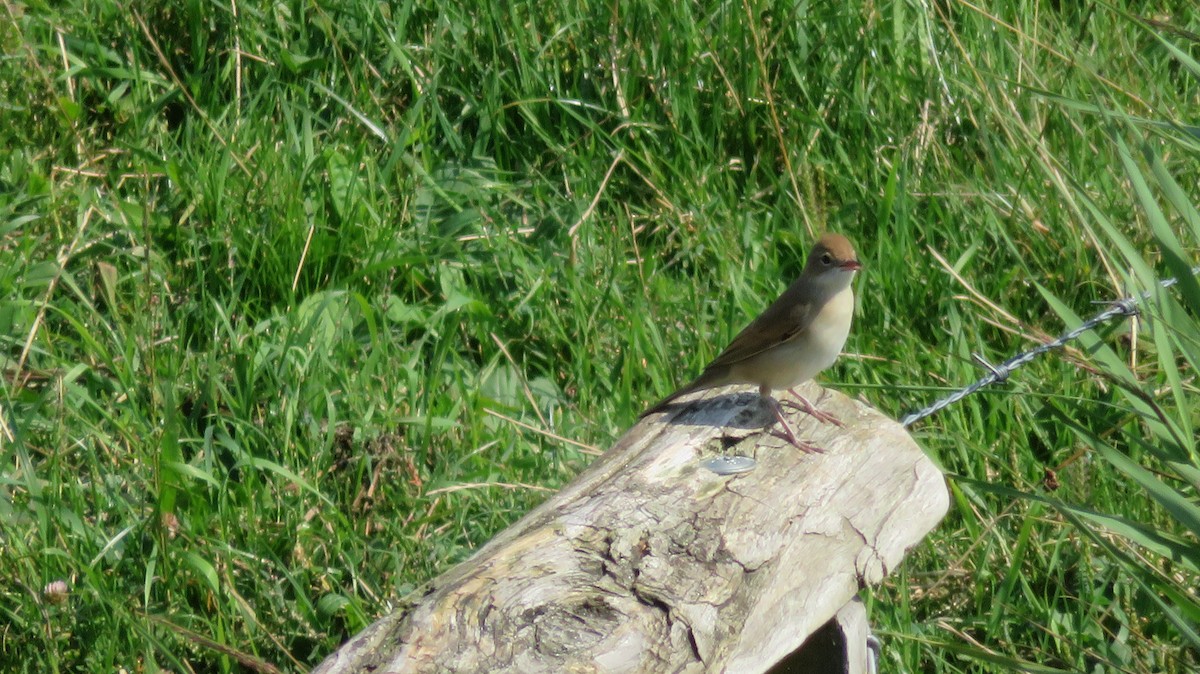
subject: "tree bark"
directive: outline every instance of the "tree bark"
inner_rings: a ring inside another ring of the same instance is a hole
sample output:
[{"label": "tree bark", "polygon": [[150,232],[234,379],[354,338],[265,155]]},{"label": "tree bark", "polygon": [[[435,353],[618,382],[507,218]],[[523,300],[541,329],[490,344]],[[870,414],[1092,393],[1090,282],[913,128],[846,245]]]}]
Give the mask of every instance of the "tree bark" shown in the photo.
[{"label": "tree bark", "polygon": [[[808,384],[800,392],[846,425],[821,424],[799,411],[788,416],[797,434],[825,450],[806,454],[763,428],[774,421],[770,408],[753,393],[722,388],[643,420],[560,492],[493,539],[468,560],[449,571],[341,647],[314,671],[324,674],[355,672],[764,672],[797,649],[866,585],[878,583],[943,516],[949,503],[943,477],[898,423],[840,394]],[[757,459],[752,472],[721,476],[700,465],[705,459],[729,453]]]}]

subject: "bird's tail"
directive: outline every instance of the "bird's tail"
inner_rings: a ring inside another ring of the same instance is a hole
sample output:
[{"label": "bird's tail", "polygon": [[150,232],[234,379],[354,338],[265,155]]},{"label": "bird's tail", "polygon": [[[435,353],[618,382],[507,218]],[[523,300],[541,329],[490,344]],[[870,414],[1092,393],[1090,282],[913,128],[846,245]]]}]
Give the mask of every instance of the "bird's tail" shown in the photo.
[{"label": "bird's tail", "polygon": [[688,394],[704,389],[722,385],[728,383],[729,367],[707,369],[698,377],[688,384],[674,392],[640,414],[638,418],[643,418],[649,415],[663,411],[679,398]]}]

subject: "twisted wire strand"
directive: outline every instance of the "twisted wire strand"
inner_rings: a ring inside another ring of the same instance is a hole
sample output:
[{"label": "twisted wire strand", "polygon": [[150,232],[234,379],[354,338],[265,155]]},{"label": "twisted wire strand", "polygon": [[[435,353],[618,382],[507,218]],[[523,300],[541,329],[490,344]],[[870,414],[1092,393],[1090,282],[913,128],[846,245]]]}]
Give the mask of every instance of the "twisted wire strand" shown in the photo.
[{"label": "twisted wire strand", "polygon": [[[1097,314],[1077,327],[1064,333],[1056,339],[1014,356],[998,365],[992,365],[975,353],[974,358],[990,372],[973,383],[919,410],[904,416],[901,420],[902,426],[907,427],[918,421],[934,414],[989,385],[1007,380],[1012,372],[1049,351],[1060,348],[1090,330],[1117,317],[1128,317],[1138,314],[1138,306],[1154,295],[1151,289],[1139,294],[1111,302],[1109,308]],[[1162,288],[1168,288],[1178,283],[1178,278],[1170,278],[1158,282]],[[1193,276],[1200,275],[1200,265],[1189,270]]]}]

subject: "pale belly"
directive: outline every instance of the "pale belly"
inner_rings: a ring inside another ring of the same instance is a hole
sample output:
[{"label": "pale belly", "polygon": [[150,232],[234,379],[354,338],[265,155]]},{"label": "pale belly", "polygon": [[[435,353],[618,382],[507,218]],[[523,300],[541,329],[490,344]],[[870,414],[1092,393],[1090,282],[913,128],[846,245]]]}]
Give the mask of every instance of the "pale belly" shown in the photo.
[{"label": "pale belly", "polygon": [[792,341],[760,354],[754,359],[753,368],[747,368],[744,363],[734,366],[731,373],[735,379],[764,385],[773,390],[787,389],[808,381],[835,362],[843,347],[850,329],[853,310],[853,294],[847,290],[829,302],[814,321],[811,329]]}]

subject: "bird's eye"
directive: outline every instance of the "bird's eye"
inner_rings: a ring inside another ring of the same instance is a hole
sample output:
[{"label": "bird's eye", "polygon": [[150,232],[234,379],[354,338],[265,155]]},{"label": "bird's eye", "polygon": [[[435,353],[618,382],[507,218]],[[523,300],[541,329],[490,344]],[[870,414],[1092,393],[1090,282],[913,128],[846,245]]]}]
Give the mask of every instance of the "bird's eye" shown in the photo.
[{"label": "bird's eye", "polygon": [[823,264],[828,265],[832,263],[832,256],[828,253],[823,253],[820,259]]}]

